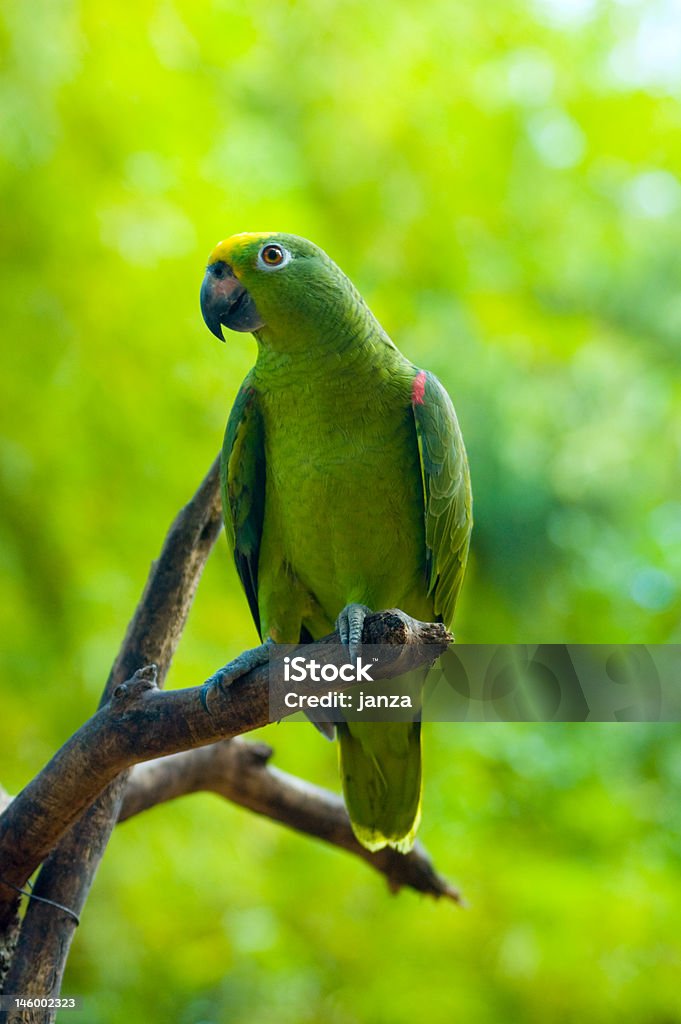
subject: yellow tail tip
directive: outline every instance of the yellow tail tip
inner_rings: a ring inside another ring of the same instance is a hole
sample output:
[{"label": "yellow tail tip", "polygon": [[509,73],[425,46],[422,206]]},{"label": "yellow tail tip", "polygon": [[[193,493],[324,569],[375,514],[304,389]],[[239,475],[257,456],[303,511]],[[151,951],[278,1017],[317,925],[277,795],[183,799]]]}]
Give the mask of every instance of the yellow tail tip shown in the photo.
[{"label": "yellow tail tip", "polygon": [[394,836],[386,837],[379,830],[371,829],[351,821],[353,833],[360,844],[371,852],[377,852],[387,846],[403,854],[409,853],[413,848],[421,817],[421,808],[419,803],[418,812],[410,830],[406,835],[399,837]]}]

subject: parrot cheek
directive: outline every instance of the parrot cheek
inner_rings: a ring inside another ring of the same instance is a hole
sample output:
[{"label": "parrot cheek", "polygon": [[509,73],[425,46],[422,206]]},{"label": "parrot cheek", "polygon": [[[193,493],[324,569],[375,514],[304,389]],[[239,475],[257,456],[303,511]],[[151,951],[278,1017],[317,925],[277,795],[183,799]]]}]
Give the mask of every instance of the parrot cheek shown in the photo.
[{"label": "parrot cheek", "polygon": [[202,315],[207,326],[216,337],[223,341],[222,326],[241,332],[252,332],[264,326],[264,322],[260,316],[251,295],[233,274],[217,277],[210,267],[201,286],[200,301]]}]

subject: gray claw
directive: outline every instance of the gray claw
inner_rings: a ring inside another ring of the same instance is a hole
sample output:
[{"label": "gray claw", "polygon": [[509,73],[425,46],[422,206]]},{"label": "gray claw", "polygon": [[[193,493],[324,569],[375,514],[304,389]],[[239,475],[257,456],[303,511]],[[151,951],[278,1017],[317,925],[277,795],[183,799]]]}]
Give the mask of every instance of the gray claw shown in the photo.
[{"label": "gray claw", "polygon": [[200,694],[201,703],[205,711],[210,714],[211,713],[208,704],[208,696],[213,691],[217,691],[224,692],[225,685],[229,685],[233,680],[227,677],[227,669],[231,666],[227,665],[210,676],[201,687]]},{"label": "gray claw", "polygon": [[341,643],[348,646],[351,661],[356,664],[361,652],[363,628],[365,619],[371,613],[371,609],[363,604],[351,603],[346,606],[340,614],[337,621],[337,627]]},{"label": "gray claw", "polygon": [[203,708],[210,714],[210,710],[208,706],[208,696],[213,691],[224,693],[225,689],[242,676],[262,665],[267,663],[273,640],[269,639],[257,647],[246,651],[211,675],[201,687],[200,697]]}]

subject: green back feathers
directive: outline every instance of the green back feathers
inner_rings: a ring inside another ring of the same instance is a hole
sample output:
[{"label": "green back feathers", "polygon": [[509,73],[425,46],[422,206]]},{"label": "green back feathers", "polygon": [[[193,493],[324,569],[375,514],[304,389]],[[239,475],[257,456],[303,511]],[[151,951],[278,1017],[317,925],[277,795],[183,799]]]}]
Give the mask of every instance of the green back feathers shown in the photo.
[{"label": "green back feathers", "polygon": [[261,634],[258,600],[258,565],[264,517],[265,486],[264,433],[256,392],[252,385],[252,375],[248,374],[240,389],[228,420],[221,457],[221,489],[226,533],[233,552],[238,573],[246,594],[251,612],[259,634]]},{"label": "green back feathers", "polygon": [[421,370],[415,378],[412,390],[412,404],[421,460],[425,506],[424,510],[426,533],[428,591],[433,597],[436,614],[448,625],[452,622],[456,603],[463,580],[468,554],[472,524],[472,496],[468,463],[463,440],[451,399],[435,376]]}]

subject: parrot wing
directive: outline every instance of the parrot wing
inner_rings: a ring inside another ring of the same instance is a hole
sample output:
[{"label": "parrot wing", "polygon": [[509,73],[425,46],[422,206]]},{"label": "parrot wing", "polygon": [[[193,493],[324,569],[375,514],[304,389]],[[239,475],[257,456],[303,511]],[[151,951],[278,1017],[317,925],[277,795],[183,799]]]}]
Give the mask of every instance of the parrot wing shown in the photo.
[{"label": "parrot wing", "polygon": [[435,612],[447,625],[451,623],[457,598],[462,584],[468,553],[472,522],[472,497],[468,463],[462,436],[451,399],[435,376],[425,371],[418,371],[412,383],[412,406],[419,447],[425,505],[425,531],[427,551],[427,575],[429,594],[433,596]]},{"label": "parrot wing", "polygon": [[261,630],[258,602],[258,564],[264,517],[265,495],[265,460],[263,423],[256,390],[249,374],[240,388],[228,420],[221,456],[221,487],[226,534],[234,555],[236,567],[247,597],[252,615],[259,634]]}]

